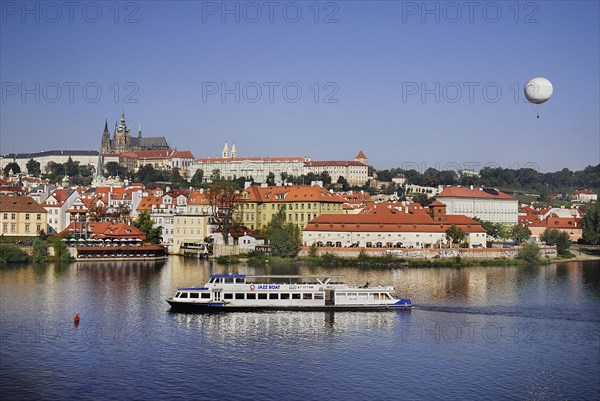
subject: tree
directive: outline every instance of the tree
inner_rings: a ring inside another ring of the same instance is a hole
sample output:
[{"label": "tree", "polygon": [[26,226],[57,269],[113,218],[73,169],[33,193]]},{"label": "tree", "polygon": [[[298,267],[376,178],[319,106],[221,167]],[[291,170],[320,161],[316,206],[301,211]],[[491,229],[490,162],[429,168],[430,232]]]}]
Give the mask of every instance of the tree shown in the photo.
[{"label": "tree", "polygon": [[420,204],[425,207],[426,206],[430,205],[433,201],[433,199],[428,197],[426,194],[422,193],[418,193],[412,196],[413,200],[413,201]]},{"label": "tree", "polygon": [[53,241],[54,255],[54,260],[58,262],[71,262],[73,259],[68,250],[68,249],[63,241],[61,237],[55,237]]},{"label": "tree", "polygon": [[146,234],[146,241],[152,243],[160,243],[162,236],[162,226],[154,227],[154,223],[151,219],[148,211],[142,211],[138,216],[138,217],[133,224],[138,229]]},{"label": "tree", "polygon": [[592,245],[600,245],[600,204],[598,201],[588,208],[582,222],[583,235],[582,238],[584,243]]},{"label": "tree", "polygon": [[215,227],[215,231],[221,234],[226,245],[229,243],[229,232],[234,224],[234,217],[240,205],[241,197],[235,183],[226,181],[214,182],[209,186],[208,193],[208,197],[210,208],[210,221]]},{"label": "tree", "polygon": [[46,241],[38,237],[34,239],[32,246],[32,260],[35,262],[49,262],[50,258],[48,250],[48,245]]},{"label": "tree", "polygon": [[31,159],[27,162],[26,166],[28,173],[29,174],[35,177],[39,177],[41,173],[40,163],[39,162],[34,160],[35,159]]},{"label": "tree", "polygon": [[79,175],[79,162],[77,161],[78,162],[73,161],[71,157],[69,157],[67,161],[67,162],[64,163],[64,166],[65,174],[69,176],[70,177],[74,177]]},{"label": "tree", "polygon": [[348,182],[345,177],[340,175],[338,178],[337,183],[340,184],[341,184],[343,192],[344,191],[348,191],[350,188],[350,184],[349,186]]},{"label": "tree", "polygon": [[273,255],[279,257],[289,258],[297,256],[301,242],[300,230],[296,225],[291,222],[286,222],[286,209],[284,205],[271,220],[267,229],[267,237],[271,246]]},{"label": "tree", "polygon": [[453,244],[457,244],[462,242],[463,241],[465,237],[465,233],[459,228],[453,225],[445,232],[447,240]]},{"label": "tree", "polygon": [[109,176],[115,177],[118,176],[122,177],[127,176],[128,172],[127,168],[114,161],[110,161],[112,162],[109,162],[104,165],[104,169],[108,177]]},{"label": "tree", "polygon": [[533,243],[525,243],[522,248],[518,252],[517,258],[525,260],[529,264],[535,264],[539,262],[540,258],[540,248],[537,244]]},{"label": "tree", "polygon": [[486,232],[488,238],[499,238],[500,232],[500,224],[491,222],[489,221],[482,220],[476,217],[472,218],[480,223]]},{"label": "tree", "polygon": [[192,185],[198,185],[202,183],[203,181],[204,172],[202,169],[198,169],[194,174],[192,177],[191,182]]},{"label": "tree", "polygon": [[8,163],[4,168],[4,175],[7,176],[8,176],[11,171],[12,171],[13,174],[19,174],[21,171],[20,166],[15,162],[10,162],[12,163]]},{"label": "tree", "polygon": [[151,164],[147,164],[140,168],[136,174],[137,180],[141,182],[145,185],[150,183],[154,183],[158,182],[165,181],[165,178],[163,172],[154,168]]},{"label": "tree", "polygon": [[274,186],[276,185],[275,180],[275,175],[273,172],[269,172],[266,179],[266,184],[269,186]]},{"label": "tree", "polygon": [[531,232],[527,226],[520,224],[518,224],[511,227],[511,234],[510,238],[516,242],[516,243],[520,244],[526,241],[530,238],[531,234]]},{"label": "tree", "polygon": [[88,220],[92,222],[100,222],[104,220],[107,215],[107,211],[105,206],[96,204],[92,204],[89,209],[88,212]]},{"label": "tree", "polygon": [[323,171],[320,175],[319,180],[323,182],[323,186],[325,187],[331,184],[332,179],[328,172],[327,171]]},{"label": "tree", "polygon": [[557,247],[557,252],[559,255],[565,253],[569,248],[572,242],[569,240],[569,236],[566,232],[551,228],[546,228],[540,237],[540,239],[548,245]]},{"label": "tree", "polygon": [[501,240],[505,241],[511,238],[512,234],[512,229],[511,225],[499,223],[498,236]]}]

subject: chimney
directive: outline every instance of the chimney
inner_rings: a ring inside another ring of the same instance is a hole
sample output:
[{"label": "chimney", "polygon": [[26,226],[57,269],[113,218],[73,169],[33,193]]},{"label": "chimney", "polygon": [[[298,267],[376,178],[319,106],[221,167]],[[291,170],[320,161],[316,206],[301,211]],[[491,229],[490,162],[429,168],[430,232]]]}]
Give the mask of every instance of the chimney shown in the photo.
[{"label": "chimney", "polygon": [[474,189],[473,185],[470,185],[470,190],[472,191]]}]

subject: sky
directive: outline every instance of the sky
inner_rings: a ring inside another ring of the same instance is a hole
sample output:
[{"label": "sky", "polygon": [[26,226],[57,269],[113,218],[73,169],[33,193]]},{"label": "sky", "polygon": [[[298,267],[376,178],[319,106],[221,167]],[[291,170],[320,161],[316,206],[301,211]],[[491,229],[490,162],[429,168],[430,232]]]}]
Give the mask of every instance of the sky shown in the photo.
[{"label": "sky", "polygon": [[[600,162],[600,1],[321,1],[260,1],[156,1],[0,2],[0,79],[2,87],[0,110],[0,154],[62,149],[99,149],[105,118],[111,131],[123,111],[134,136],[141,123],[143,137],[165,136],[172,148],[191,150],[195,157],[219,157],[225,142],[235,143],[239,156],[281,157],[306,156],[316,160],[352,160],[361,149],[375,168],[454,169],[496,166],[507,168],[530,167],[545,173],[565,168],[577,171]],[[523,86],[533,77],[545,77],[553,83],[554,95],[543,105],[531,105],[524,99]]]}]

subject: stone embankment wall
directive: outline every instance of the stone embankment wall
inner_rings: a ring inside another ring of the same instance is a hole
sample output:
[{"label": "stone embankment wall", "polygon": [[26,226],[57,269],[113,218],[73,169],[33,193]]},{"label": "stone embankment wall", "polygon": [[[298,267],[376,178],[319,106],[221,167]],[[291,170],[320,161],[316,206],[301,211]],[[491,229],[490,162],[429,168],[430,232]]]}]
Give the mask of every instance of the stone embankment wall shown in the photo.
[{"label": "stone embankment wall", "polygon": [[[320,247],[318,250],[318,255],[329,253],[339,257],[357,258],[361,251],[371,256],[385,256],[390,254],[402,258],[410,259],[411,258],[431,258],[458,257],[480,259],[509,258],[516,258],[520,247],[510,248],[459,249],[408,249],[386,248],[350,248]],[[540,248],[541,255],[553,258],[557,256],[556,247],[545,246]],[[309,252],[309,247],[301,247],[300,256],[307,256]]]}]

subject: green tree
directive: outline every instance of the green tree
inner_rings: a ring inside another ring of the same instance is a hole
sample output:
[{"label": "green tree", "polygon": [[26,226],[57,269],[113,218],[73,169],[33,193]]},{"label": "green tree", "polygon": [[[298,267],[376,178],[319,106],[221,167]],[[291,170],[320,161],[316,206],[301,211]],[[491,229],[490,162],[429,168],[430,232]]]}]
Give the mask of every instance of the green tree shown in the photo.
[{"label": "green tree", "polygon": [[64,163],[65,174],[69,176],[70,177],[74,177],[79,175],[79,162],[77,161],[78,162],[73,161],[71,157],[69,157],[67,161],[67,162]]},{"label": "green tree", "polygon": [[582,225],[583,233],[582,238],[584,243],[592,245],[600,245],[600,204],[597,200],[591,207],[589,207],[582,221]]},{"label": "green tree", "polygon": [[275,180],[275,175],[273,172],[269,172],[266,179],[266,184],[269,186],[274,186],[276,185]]},{"label": "green tree", "polygon": [[267,237],[271,246],[273,255],[279,257],[289,258],[297,256],[301,242],[300,230],[296,225],[291,222],[286,222],[286,209],[284,205],[273,217],[267,228]]},{"label": "green tree", "polygon": [[53,241],[54,255],[54,260],[58,262],[71,262],[73,259],[69,252],[67,247],[61,237],[55,237]]},{"label": "green tree", "polygon": [[202,169],[198,169],[194,174],[192,177],[191,181],[192,185],[197,185],[202,184],[203,180],[204,172]]},{"label": "green tree", "polygon": [[221,177],[220,169],[214,169],[210,177],[211,182],[216,182],[221,181],[222,178]]},{"label": "green tree", "polygon": [[30,159],[27,163],[26,166],[28,173],[29,174],[35,177],[39,177],[41,173],[40,163],[34,159]]},{"label": "green tree", "polygon": [[445,232],[447,240],[453,244],[457,244],[463,242],[463,241],[465,237],[465,233],[459,228],[453,225]]},{"label": "green tree", "polygon": [[14,174],[19,174],[21,171],[20,166],[15,162],[9,162],[4,168],[4,175],[7,176],[9,175],[12,170],[13,175]]},{"label": "green tree", "polygon": [[517,258],[525,260],[529,264],[537,264],[540,260],[540,248],[537,244],[533,243],[525,243],[521,249],[518,252]]},{"label": "green tree", "polygon": [[557,254],[564,254],[570,248],[571,242],[569,239],[569,236],[566,232],[551,228],[547,228],[539,238],[548,245],[557,247]]},{"label": "green tree", "polygon": [[507,224],[504,224],[500,223],[499,225],[498,234],[498,238],[499,238],[504,241],[511,239],[512,233],[512,229],[511,225]]},{"label": "green tree", "polygon": [[417,193],[412,196],[413,201],[420,204],[425,207],[426,206],[430,205],[433,201],[434,200],[433,198],[429,198],[426,194],[422,193]]},{"label": "green tree", "polygon": [[348,191],[350,188],[350,184],[349,186],[348,182],[345,177],[340,175],[338,178],[337,183],[340,184],[341,184],[343,192],[344,191]]},{"label": "green tree", "polygon": [[530,238],[531,234],[531,232],[527,226],[520,224],[516,224],[511,227],[511,233],[510,238],[518,244],[520,244],[526,241]]},{"label": "green tree", "polygon": [[38,237],[34,239],[32,246],[32,260],[35,262],[49,262],[50,258],[48,250],[48,245],[46,241]]},{"label": "green tree", "polygon": [[162,226],[155,227],[153,222],[148,211],[142,211],[138,216],[138,218],[134,221],[133,225],[141,231],[146,234],[146,241],[152,243],[160,243],[162,238]]},{"label": "green tree", "polygon": [[124,166],[120,165],[118,162],[112,161],[107,163],[104,166],[105,174],[110,177],[110,176],[115,177],[117,176],[124,177],[128,175],[128,169]]}]

